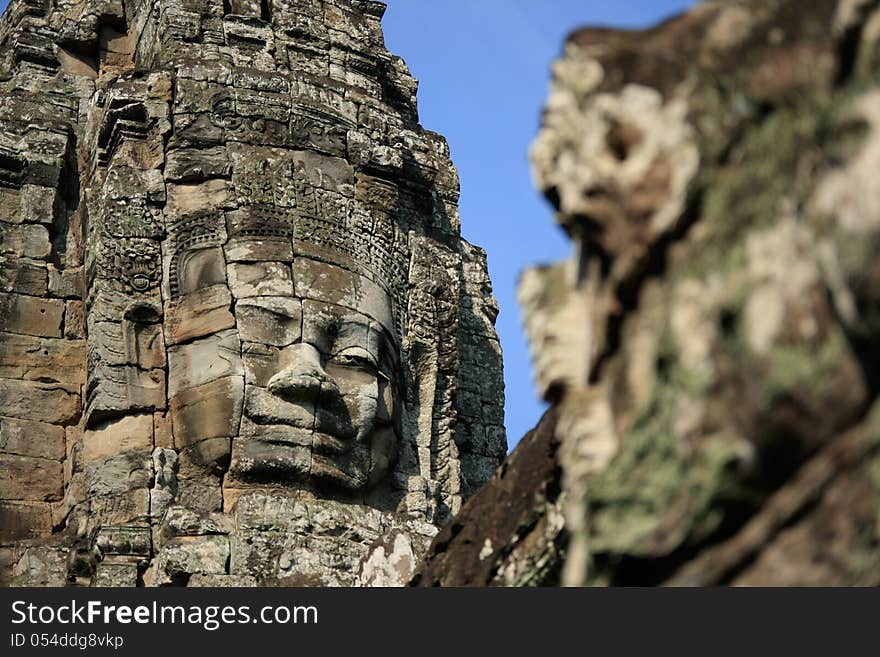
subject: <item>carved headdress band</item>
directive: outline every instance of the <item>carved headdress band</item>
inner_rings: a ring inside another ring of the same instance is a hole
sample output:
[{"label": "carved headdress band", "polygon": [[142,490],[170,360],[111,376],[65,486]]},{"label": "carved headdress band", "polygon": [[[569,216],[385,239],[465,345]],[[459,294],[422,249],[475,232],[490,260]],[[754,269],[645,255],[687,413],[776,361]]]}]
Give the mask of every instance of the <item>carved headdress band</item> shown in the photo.
[{"label": "carved headdress band", "polygon": [[177,295],[177,261],[188,252],[221,245],[227,240],[281,240],[291,242],[293,256],[305,257],[342,267],[375,283],[388,293],[392,303],[395,324],[399,334],[406,326],[407,293],[410,252],[408,235],[397,222],[397,187],[391,183],[373,178],[363,178],[358,184],[335,180],[319,168],[298,161],[287,152],[281,162],[256,161],[248,163],[233,174],[233,186],[237,209],[225,212],[215,209],[188,214],[168,222],[172,248],[177,256],[171,266],[170,278],[172,297]]}]

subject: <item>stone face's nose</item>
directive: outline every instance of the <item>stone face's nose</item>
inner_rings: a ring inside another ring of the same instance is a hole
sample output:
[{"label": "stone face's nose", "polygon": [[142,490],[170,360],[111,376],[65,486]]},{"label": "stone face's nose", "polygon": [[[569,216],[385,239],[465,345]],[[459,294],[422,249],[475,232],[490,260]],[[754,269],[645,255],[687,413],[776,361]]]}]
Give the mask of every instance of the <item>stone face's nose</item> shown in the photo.
[{"label": "stone face's nose", "polygon": [[284,352],[285,367],[269,381],[268,390],[274,395],[290,401],[315,401],[321,392],[322,388],[326,391],[337,389],[334,381],[327,375],[322,366],[320,353],[313,345],[306,343],[299,343],[286,348]]}]

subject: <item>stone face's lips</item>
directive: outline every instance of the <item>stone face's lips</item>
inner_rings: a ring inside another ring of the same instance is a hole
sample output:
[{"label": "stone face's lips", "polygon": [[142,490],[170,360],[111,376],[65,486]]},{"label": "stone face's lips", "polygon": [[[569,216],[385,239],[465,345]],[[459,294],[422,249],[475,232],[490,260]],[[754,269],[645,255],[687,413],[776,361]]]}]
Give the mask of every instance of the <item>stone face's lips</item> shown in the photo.
[{"label": "stone face's lips", "polygon": [[277,428],[288,427],[300,431],[312,432],[317,436],[323,435],[341,444],[349,442],[355,437],[355,433],[350,424],[339,421],[335,417],[322,414],[315,415],[301,408],[301,413],[288,415],[288,421],[282,421],[276,416],[249,415],[249,419],[260,425],[270,425]]},{"label": "stone face's lips", "polygon": [[349,452],[353,443],[349,440],[343,439],[325,432],[318,431],[290,426],[272,425],[251,438],[254,440],[280,447],[303,447],[312,449],[314,452],[330,456],[345,454]]}]

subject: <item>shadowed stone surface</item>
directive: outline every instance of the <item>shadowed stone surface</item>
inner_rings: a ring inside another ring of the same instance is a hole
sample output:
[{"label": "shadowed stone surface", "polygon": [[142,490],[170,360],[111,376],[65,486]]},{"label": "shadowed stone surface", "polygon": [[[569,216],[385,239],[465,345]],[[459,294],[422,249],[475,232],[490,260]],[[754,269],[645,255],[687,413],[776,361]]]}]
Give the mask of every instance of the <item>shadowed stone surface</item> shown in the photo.
[{"label": "shadowed stone surface", "polygon": [[0,582],[27,585],[403,585],[435,533],[492,474],[505,454],[501,352],[493,325],[497,313],[484,252],[460,238],[459,183],[445,140],[419,126],[414,81],[402,60],[386,52],[380,27],[385,4],[368,0],[272,0],[264,3],[215,0],[12,1],[0,22],[0,508]]}]

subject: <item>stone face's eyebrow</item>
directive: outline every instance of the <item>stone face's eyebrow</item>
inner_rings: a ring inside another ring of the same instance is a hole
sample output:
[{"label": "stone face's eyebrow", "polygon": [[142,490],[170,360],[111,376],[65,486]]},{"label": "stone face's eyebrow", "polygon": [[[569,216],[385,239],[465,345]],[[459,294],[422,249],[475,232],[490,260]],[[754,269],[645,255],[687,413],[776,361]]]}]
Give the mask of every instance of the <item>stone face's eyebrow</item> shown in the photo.
[{"label": "stone face's eyebrow", "polygon": [[359,313],[346,312],[334,320],[335,328],[335,337],[331,349],[335,354],[354,347],[359,347],[370,353],[377,364],[389,374],[398,367],[400,358],[398,345],[395,339],[381,324]]}]

